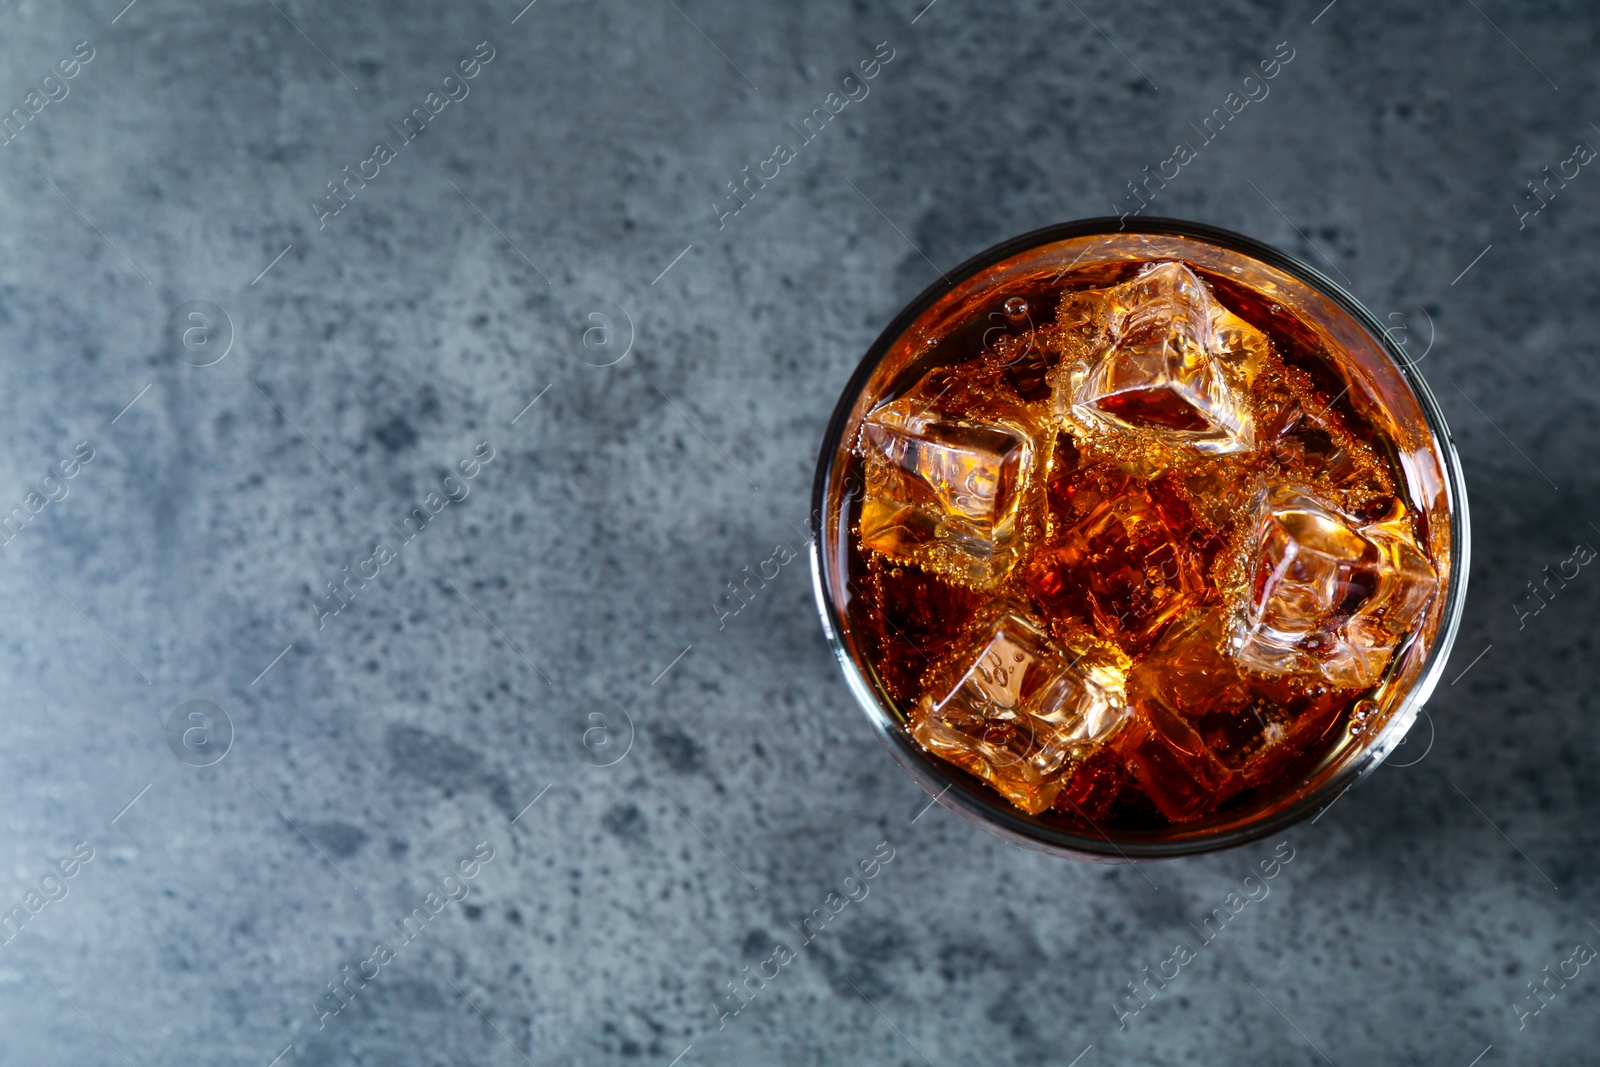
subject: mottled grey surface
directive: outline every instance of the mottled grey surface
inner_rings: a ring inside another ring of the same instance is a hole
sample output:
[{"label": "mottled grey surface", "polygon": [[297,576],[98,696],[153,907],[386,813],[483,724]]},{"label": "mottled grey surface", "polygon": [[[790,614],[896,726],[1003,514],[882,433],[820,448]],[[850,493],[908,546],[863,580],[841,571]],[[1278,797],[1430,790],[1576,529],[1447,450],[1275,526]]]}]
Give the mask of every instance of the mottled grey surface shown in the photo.
[{"label": "mottled grey surface", "polygon": [[[0,513],[21,505],[0,555],[6,736],[0,755],[0,909],[22,906],[23,928],[0,947],[0,1064],[662,1064],[1447,1064],[1581,1064],[1600,1057],[1600,966],[1589,965],[1518,1026],[1529,980],[1600,940],[1594,621],[1600,582],[1588,569],[1536,616],[1525,585],[1600,535],[1596,464],[1600,176],[1586,166],[1537,217],[1525,183],[1600,136],[1596,9],[1581,3],[1032,3],[699,0],[427,2],[0,0],[0,112],[10,112],[83,40],[94,54],[0,153]],[[728,583],[800,538],[819,435],[845,377],[882,325],[941,269],[1025,229],[1108,211],[1283,41],[1293,60],[1161,193],[1151,210],[1235,228],[1323,264],[1409,336],[1452,422],[1467,469],[1475,529],[1470,601],[1454,660],[1417,741],[1315,823],[1287,834],[1294,860],[1160,995],[1119,1029],[1117,1006],[1276,845],[1138,868],[1083,865],[1017,851],[933,808],[874,741],[829,658],[798,561],[720,629],[714,605]],[[717,222],[729,180],[756,166],[883,41],[893,60],[738,214]],[[311,207],[485,40],[494,59],[335,216]],[[737,1016],[727,993],[885,841],[894,858]],[[463,887],[334,1016],[322,997],[434,891]],[[168,316],[194,299],[224,307],[236,337],[220,363],[175,345]],[[225,759],[204,768],[205,728],[169,748],[167,719],[191,699],[220,706],[235,731]],[[403,548],[395,526],[483,441],[494,458]],[[335,616],[328,587],[382,544],[398,554]],[[32,900],[42,877],[80,841],[94,858]],[[482,841],[494,852],[467,883],[440,880]],[[94,456],[69,482],[41,482],[82,441]],[[597,300],[616,310],[580,344]]]}]

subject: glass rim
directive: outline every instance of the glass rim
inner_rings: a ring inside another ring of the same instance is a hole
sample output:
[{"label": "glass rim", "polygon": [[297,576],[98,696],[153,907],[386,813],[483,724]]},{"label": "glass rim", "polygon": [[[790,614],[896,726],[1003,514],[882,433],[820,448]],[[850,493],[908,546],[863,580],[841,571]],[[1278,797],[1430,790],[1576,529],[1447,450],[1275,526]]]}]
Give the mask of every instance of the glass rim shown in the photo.
[{"label": "glass rim", "polygon": [[[1442,409],[1415,365],[1373,313],[1339,284],[1308,263],[1253,238],[1208,224],[1161,217],[1118,218],[1107,216],[1065,222],[1030,231],[983,250],[934,281],[898,313],[872,343],[846,383],[824,433],[812,495],[812,513],[818,525],[810,546],[813,587],[826,639],[860,708],[897,761],[940,806],[998,836],[1027,849],[1100,862],[1122,862],[1200,854],[1236,847],[1274,834],[1326,807],[1378,767],[1403,740],[1435,688],[1454,645],[1464,607],[1470,560],[1470,527],[1466,489],[1460,460]],[[1451,570],[1439,626],[1419,672],[1386,723],[1365,747],[1318,787],[1289,805],[1246,823],[1207,834],[1169,840],[1116,839],[1103,833],[1093,836],[1043,824],[1015,808],[985,784],[923,751],[905,730],[844,643],[838,624],[844,615],[835,602],[825,568],[823,547],[835,461],[852,411],[872,375],[897,340],[941,298],[984,269],[1034,249],[1065,240],[1117,233],[1183,237],[1248,256],[1305,283],[1349,315],[1391,362],[1415,397],[1440,456],[1449,519]]]}]

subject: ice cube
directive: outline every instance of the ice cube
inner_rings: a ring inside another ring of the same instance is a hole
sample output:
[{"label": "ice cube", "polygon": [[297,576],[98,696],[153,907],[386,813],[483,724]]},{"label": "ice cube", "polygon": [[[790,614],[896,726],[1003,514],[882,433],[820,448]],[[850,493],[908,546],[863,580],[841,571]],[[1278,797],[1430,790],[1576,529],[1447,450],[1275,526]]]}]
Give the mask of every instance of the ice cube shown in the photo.
[{"label": "ice cube", "polygon": [[1260,447],[1271,455],[1288,479],[1306,485],[1355,515],[1382,513],[1394,498],[1392,482],[1373,450],[1348,431],[1341,417],[1327,405],[1295,398],[1274,413],[1261,436]]},{"label": "ice cube", "polygon": [[1224,611],[1208,609],[1189,613],[1166,630],[1157,643],[1130,672],[1127,688],[1129,703],[1149,715],[1156,708],[1188,722],[1213,757],[1231,772],[1238,788],[1266,780],[1321,736],[1354,694],[1327,686],[1320,677],[1301,679],[1277,677],[1266,681],[1246,677],[1229,654],[1229,623]]},{"label": "ice cube", "polygon": [[1188,821],[1210,812],[1227,795],[1233,782],[1232,772],[1213,755],[1201,736],[1188,722],[1156,702],[1130,708],[1129,725],[1114,738],[1113,745],[1123,758],[1127,770],[1161,813],[1174,822]]},{"label": "ice cube", "polygon": [[941,406],[943,374],[936,371],[905,396],[876,408],[863,421],[859,444],[867,460],[867,487],[860,527],[863,546],[892,559],[924,563],[974,584],[985,585],[1007,572],[1013,563],[1018,513],[1032,479],[1035,456],[1034,428],[1024,406],[995,400],[971,416],[954,415]]},{"label": "ice cube", "polygon": [[1228,654],[1228,620],[1220,610],[1198,610],[1189,612],[1167,629],[1129,673],[1128,700],[1139,705],[1158,703],[1176,716],[1191,720],[1211,713],[1241,710],[1250,700],[1249,684]]},{"label": "ice cube", "polygon": [[1248,392],[1251,380],[1271,349],[1267,337],[1220,305],[1194,271],[1179,261],[1148,265],[1130,281],[1102,290],[1075,294],[1063,303],[1062,325],[1090,339],[1085,347],[1086,363],[1061,378],[1056,403],[1062,414],[1086,426],[1135,431],[1213,455],[1247,451],[1254,447],[1254,424]]},{"label": "ice cube", "polygon": [[1169,471],[1152,485],[1170,487],[1188,506],[1190,511],[1198,521],[1191,530],[1190,541],[1216,550],[1241,521],[1247,521],[1262,481],[1260,466],[1251,456],[1233,455]]},{"label": "ice cube", "polygon": [[1270,681],[1253,680],[1250,700],[1240,709],[1213,712],[1190,720],[1213,754],[1233,772],[1240,787],[1261,784],[1276,776],[1288,764],[1308,750],[1337,725],[1341,712],[1350,706],[1356,692],[1329,686],[1319,677],[1303,679],[1284,676]]},{"label": "ice cube", "polygon": [[1397,644],[1414,630],[1438,585],[1438,577],[1409,530],[1409,517],[1399,505],[1381,521],[1365,525],[1309,491],[1295,486],[1276,486],[1262,492],[1257,505],[1251,592],[1234,622],[1234,655],[1243,666],[1271,675],[1318,675],[1338,688],[1365,688],[1377,683]]},{"label": "ice cube", "polygon": [[986,625],[977,629],[972,643],[927,690],[913,714],[912,734],[925,749],[984,779],[1024,811],[1036,814],[1051,806],[1071,769],[1094,755],[1125,724],[1122,661],[1112,648],[1087,637],[1061,645],[1013,605],[1007,605]]},{"label": "ice cube", "polygon": [[1289,469],[1306,477],[1323,477],[1335,484],[1349,483],[1360,475],[1355,455],[1354,443],[1348,440],[1330,412],[1296,402],[1291,403],[1278,417],[1275,436],[1270,445],[1271,453]]},{"label": "ice cube", "polygon": [[1025,569],[1025,585],[1030,595],[1050,617],[1075,617],[1091,624],[1102,637],[1116,642],[1126,651],[1138,651],[1160,627],[1205,596],[1205,584],[1200,558],[1188,542],[1195,520],[1182,500],[1152,489],[1114,467],[1101,467],[1073,472],[1052,482],[1049,493],[1051,508],[1062,529],[1057,542],[1034,551]]}]

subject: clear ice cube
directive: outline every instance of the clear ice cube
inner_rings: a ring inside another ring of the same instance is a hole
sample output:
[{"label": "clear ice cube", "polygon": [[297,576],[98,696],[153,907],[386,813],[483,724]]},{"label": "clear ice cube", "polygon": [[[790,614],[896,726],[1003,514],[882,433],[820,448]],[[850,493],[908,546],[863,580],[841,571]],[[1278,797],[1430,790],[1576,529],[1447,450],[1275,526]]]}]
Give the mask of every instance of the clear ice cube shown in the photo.
[{"label": "clear ice cube", "polygon": [[1215,713],[1241,710],[1249,701],[1249,686],[1227,653],[1228,620],[1220,611],[1196,610],[1185,615],[1162,633],[1160,640],[1138,663],[1128,677],[1129,700],[1142,706],[1156,702],[1174,714],[1190,720]]},{"label": "clear ice cube", "polygon": [[1318,675],[1338,688],[1363,688],[1376,684],[1398,643],[1414,630],[1438,585],[1437,575],[1411,534],[1407,515],[1399,506],[1383,520],[1366,525],[1302,488],[1284,485],[1263,491],[1257,503],[1251,592],[1234,623],[1233,656],[1244,666],[1271,675]]},{"label": "clear ice cube", "polygon": [[1342,487],[1362,476],[1353,445],[1334,423],[1330,412],[1310,410],[1295,400],[1278,417],[1273,440],[1266,446],[1285,468],[1308,476],[1325,479],[1331,484]]},{"label": "clear ice cube", "polygon": [[1207,609],[1189,613],[1166,630],[1154,648],[1131,670],[1127,688],[1129,702],[1141,713],[1154,716],[1159,708],[1189,723],[1214,758],[1233,775],[1238,787],[1265,780],[1300,753],[1327,729],[1337,712],[1348,703],[1352,693],[1327,686],[1319,676],[1303,678],[1276,676],[1267,681],[1246,677],[1229,653],[1229,623],[1224,611]]},{"label": "clear ice cube", "polygon": [[1273,458],[1289,480],[1301,483],[1358,516],[1384,512],[1394,500],[1393,487],[1374,451],[1346,429],[1343,420],[1328,407],[1305,403],[1296,397],[1271,416],[1266,427],[1258,427],[1258,447]]},{"label": "clear ice cube", "polygon": [[960,418],[941,409],[938,371],[906,395],[871,412],[863,422],[860,441],[867,463],[867,488],[860,529],[863,546],[892,559],[922,563],[975,584],[987,584],[1011,568],[1018,513],[1036,455],[1029,418],[1020,404],[1013,412],[992,404],[992,414]]},{"label": "clear ice cube", "polygon": [[1111,647],[1086,637],[1062,646],[1014,606],[1009,606],[976,632],[975,640],[925,693],[913,715],[912,734],[926,749],[986,780],[1021,809],[1036,814],[1051,806],[1071,769],[1095,754],[1126,720],[1121,661]]},{"label": "clear ice cube", "polygon": [[1199,556],[1189,547],[1185,536],[1195,521],[1179,499],[1160,500],[1150,487],[1109,466],[1080,472],[1070,485],[1064,477],[1052,483],[1052,504],[1065,503],[1054,515],[1062,528],[1055,543],[1035,549],[1024,570],[1025,586],[1033,600],[1051,617],[1074,617],[1091,624],[1100,635],[1136,653],[1167,622],[1205,596],[1205,580]]},{"label": "clear ice cube", "polygon": [[1157,703],[1133,708],[1128,727],[1115,736],[1113,746],[1123,758],[1126,769],[1162,814],[1175,823],[1191,820],[1212,811],[1233,785],[1233,773],[1214,756],[1201,736],[1186,720]]},{"label": "clear ice cube", "polygon": [[1087,338],[1088,363],[1066,377],[1056,403],[1068,417],[1086,425],[1138,431],[1215,456],[1254,448],[1254,422],[1248,394],[1250,381],[1271,349],[1267,337],[1219,304],[1199,277],[1182,262],[1163,262],[1146,267],[1130,281],[1102,290],[1074,294],[1063,303],[1063,324]]}]

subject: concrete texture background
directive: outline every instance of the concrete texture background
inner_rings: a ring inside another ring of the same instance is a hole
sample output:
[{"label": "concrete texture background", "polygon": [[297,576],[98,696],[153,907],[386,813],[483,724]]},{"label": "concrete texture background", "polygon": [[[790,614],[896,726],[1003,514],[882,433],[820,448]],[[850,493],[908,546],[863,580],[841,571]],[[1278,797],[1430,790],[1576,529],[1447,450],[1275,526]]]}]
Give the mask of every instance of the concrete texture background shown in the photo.
[{"label": "concrete texture background", "polygon": [[[1587,965],[1534,1016],[1526,983],[1600,938],[1594,621],[1600,582],[1586,570],[1535,616],[1526,584],[1600,537],[1596,464],[1600,178],[1585,166],[1538,216],[1525,184],[1600,138],[1596,9],[1578,2],[1160,4],[655,0],[432,2],[0,2],[0,111],[18,107],[80,40],[94,56],[0,153],[0,511],[62,490],[0,549],[6,737],[0,747],[0,906],[28,917],[0,952],[0,1064],[881,1064],[1592,1064],[1600,967]],[[1452,422],[1468,473],[1475,531],[1470,603],[1448,679],[1397,761],[1286,838],[1294,860],[1149,1006],[1118,1023],[1118,1005],[1278,844],[1139,868],[1082,865],[1017,851],[933,808],[874,741],[829,658],[799,562],[720,628],[714,605],[728,583],[801,536],[819,435],[843,380],[883,323],[941,270],[1006,237],[1054,221],[1106,213],[1283,41],[1294,58],[1150,208],[1237,229],[1323,265],[1408,335]],[[485,40],[494,59],[326,225],[311,204]],[[714,205],[883,41],[894,59],[722,229]],[[494,856],[336,1015],[320,1000],[482,843]],[[727,994],[886,841],[893,861],[737,1014]],[[205,368],[168,319],[196,299],[223,307],[235,335],[225,358]],[[394,526],[483,441],[495,457],[403,548]],[[234,732],[225,759],[198,767],[223,718],[173,748],[167,720],[192,699],[216,704]],[[398,554],[335,616],[327,587],[382,543]],[[70,482],[41,482],[82,440],[94,454]],[[69,879],[40,881],[80,841],[94,853]]]}]

